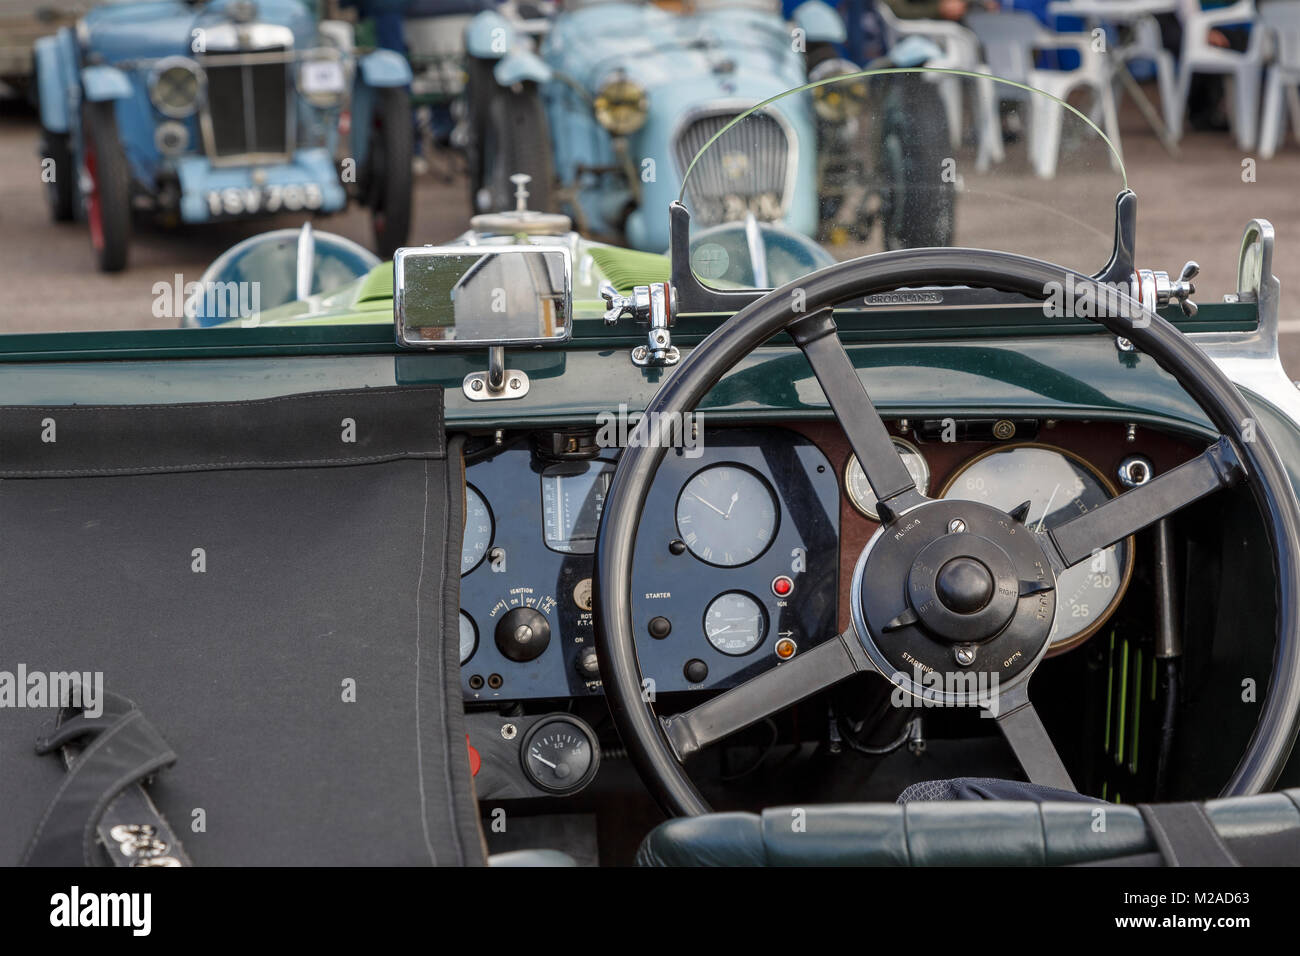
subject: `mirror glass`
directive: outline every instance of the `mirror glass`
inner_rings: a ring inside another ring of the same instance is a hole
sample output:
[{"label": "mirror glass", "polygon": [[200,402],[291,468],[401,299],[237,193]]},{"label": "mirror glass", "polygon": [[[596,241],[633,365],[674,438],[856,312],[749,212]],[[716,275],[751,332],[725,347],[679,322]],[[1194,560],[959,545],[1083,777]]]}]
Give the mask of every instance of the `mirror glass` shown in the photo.
[{"label": "mirror glass", "polygon": [[420,347],[455,347],[540,344],[567,340],[570,334],[571,294],[571,266],[567,248],[478,248],[461,246],[438,248],[423,247],[398,249],[394,259],[395,316],[399,343]]}]

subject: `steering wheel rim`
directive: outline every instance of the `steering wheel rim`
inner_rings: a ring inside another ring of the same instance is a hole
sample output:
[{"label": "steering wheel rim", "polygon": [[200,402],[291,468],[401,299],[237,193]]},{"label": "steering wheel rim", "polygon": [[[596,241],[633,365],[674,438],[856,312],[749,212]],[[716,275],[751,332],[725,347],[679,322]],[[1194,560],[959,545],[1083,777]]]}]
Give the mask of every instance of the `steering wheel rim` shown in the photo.
[{"label": "steering wheel rim", "polygon": [[[1272,787],[1292,749],[1300,722],[1300,509],[1284,466],[1244,397],[1211,360],[1174,326],[1126,296],[1123,310],[1136,318],[1109,315],[1106,307],[1117,300],[1114,291],[1079,273],[1041,260],[991,250],[931,248],[886,252],[835,264],[777,289],[732,316],[696,347],[659,389],[645,411],[647,416],[692,412],[713,386],[749,353],[775,335],[853,298],[924,285],[983,287],[1043,300],[1054,287],[1091,291],[1098,306],[1096,321],[1114,334],[1124,336],[1175,378],[1223,436],[1218,444],[1237,458],[1214,468],[1239,466],[1264,519],[1277,575],[1277,633],[1271,673],[1257,725],[1223,795],[1247,795]],[[602,680],[612,716],[636,768],[663,808],[672,815],[699,815],[711,809],[685,771],[664,726],[644,696],[635,645],[630,584],[636,536],[646,495],[667,449],[646,443],[624,449],[606,498],[596,550],[597,648]],[[847,358],[828,319],[830,335],[841,356]],[[870,414],[878,425],[880,417],[862,388]],[[828,394],[837,421],[849,431]],[[828,383],[813,363],[825,391]],[[795,336],[807,354],[809,344]]]}]

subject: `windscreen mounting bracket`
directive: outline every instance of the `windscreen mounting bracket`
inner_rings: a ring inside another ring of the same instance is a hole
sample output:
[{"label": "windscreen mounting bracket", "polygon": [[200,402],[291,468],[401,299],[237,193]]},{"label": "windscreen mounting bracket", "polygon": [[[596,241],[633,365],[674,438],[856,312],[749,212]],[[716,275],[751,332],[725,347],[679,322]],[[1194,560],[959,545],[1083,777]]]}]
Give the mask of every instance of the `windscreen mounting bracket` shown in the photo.
[{"label": "windscreen mounting bracket", "polygon": [[680,359],[680,351],[671,341],[671,328],[675,320],[677,297],[672,283],[657,282],[634,287],[631,296],[622,296],[611,282],[602,282],[599,291],[608,306],[603,318],[607,325],[614,326],[623,317],[631,317],[634,321],[648,326],[647,342],[632,349],[631,359],[635,366],[655,368],[675,366]]}]

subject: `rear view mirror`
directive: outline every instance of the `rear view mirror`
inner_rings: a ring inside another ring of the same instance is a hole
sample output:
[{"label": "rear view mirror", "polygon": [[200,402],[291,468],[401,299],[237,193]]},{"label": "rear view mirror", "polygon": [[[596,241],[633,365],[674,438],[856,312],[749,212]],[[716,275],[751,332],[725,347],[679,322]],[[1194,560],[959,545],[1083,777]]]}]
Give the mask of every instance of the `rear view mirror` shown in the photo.
[{"label": "rear view mirror", "polygon": [[425,348],[463,348],[489,346],[537,345],[567,341],[571,333],[571,259],[566,247],[457,247],[416,247],[399,249],[394,256],[394,309],[397,339],[400,345]]}]

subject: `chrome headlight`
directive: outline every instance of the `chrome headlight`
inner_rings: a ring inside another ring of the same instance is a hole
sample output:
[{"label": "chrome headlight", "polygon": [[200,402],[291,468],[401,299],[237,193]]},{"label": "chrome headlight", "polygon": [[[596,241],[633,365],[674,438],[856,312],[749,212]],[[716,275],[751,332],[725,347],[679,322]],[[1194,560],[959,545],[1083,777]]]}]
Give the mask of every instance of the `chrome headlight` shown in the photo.
[{"label": "chrome headlight", "polygon": [[193,114],[198,108],[204,95],[206,82],[203,70],[195,61],[185,57],[176,56],[162,59],[153,69],[149,83],[150,100],[160,112],[171,118],[183,118]]},{"label": "chrome headlight", "polygon": [[593,103],[594,114],[598,122],[613,135],[622,136],[635,132],[645,124],[648,112],[648,98],[642,86],[623,75],[617,74],[604,83],[598,92]]},{"label": "chrome headlight", "polygon": [[861,110],[867,99],[868,93],[866,78],[842,79],[862,71],[850,61],[840,59],[829,59],[821,63],[808,74],[809,82],[827,81],[812,88],[813,107],[819,117],[828,122],[843,123],[850,116]]}]

